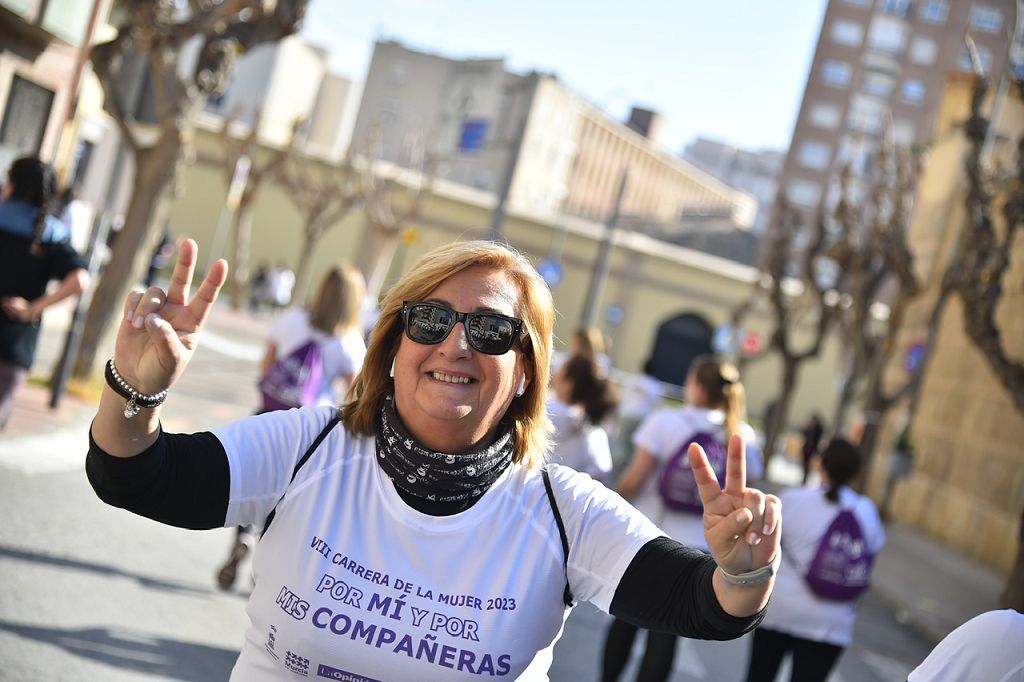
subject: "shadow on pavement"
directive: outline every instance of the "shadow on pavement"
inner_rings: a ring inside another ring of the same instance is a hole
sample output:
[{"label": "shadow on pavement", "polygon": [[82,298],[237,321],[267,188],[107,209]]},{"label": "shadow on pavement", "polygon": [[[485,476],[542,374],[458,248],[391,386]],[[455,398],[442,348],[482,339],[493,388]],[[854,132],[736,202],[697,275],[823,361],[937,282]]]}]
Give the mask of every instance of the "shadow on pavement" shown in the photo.
[{"label": "shadow on pavement", "polygon": [[63,629],[41,627],[0,621],[0,630],[28,639],[57,646],[74,655],[107,665],[122,671],[134,671],[159,676],[164,679],[197,682],[227,679],[238,655],[236,651],[158,637],[135,631],[100,628]]},{"label": "shadow on pavement", "polygon": [[213,592],[212,588],[202,588],[184,583],[160,579],[128,572],[113,564],[99,563],[64,557],[27,551],[7,546],[0,545],[0,559],[7,558],[20,560],[62,568],[67,568],[95,573],[108,577],[123,577],[136,581],[140,586],[165,592],[198,596],[204,596],[209,595]]}]

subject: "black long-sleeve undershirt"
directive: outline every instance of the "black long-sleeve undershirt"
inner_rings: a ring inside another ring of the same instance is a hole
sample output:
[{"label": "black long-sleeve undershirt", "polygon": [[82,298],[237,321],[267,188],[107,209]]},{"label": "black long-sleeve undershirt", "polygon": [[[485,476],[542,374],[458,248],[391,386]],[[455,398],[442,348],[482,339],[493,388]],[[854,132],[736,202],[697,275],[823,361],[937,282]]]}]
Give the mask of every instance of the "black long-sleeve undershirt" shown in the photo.
[{"label": "black long-sleeve undershirt", "polygon": [[[109,504],[169,525],[192,529],[209,529],[223,527],[225,521],[229,497],[230,472],[226,453],[220,441],[210,432],[191,434],[167,434],[161,431],[153,445],[134,457],[120,458],[109,455],[96,444],[91,435],[86,464],[87,477],[99,498]],[[738,618],[727,614],[718,603],[710,584],[715,564],[710,556],[664,536],[647,542],[629,564],[616,590],[610,609],[612,615],[645,628],[676,633],[693,638],[722,640],[737,637],[754,628],[763,617],[763,611],[750,617]],[[403,500],[418,511],[435,515],[456,512],[423,506],[420,499],[403,496]]]}]

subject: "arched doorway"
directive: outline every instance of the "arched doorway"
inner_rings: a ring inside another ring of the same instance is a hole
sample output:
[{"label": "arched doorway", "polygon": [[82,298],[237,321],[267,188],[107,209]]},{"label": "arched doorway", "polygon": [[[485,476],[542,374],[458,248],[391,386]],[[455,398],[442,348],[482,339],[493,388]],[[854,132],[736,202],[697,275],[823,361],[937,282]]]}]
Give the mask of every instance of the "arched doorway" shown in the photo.
[{"label": "arched doorway", "polygon": [[652,355],[654,375],[660,380],[667,383],[681,386],[685,380],[685,375],[692,360],[698,356],[712,353],[712,345],[713,327],[707,320],[697,314],[685,313],[666,320],[658,328]]}]

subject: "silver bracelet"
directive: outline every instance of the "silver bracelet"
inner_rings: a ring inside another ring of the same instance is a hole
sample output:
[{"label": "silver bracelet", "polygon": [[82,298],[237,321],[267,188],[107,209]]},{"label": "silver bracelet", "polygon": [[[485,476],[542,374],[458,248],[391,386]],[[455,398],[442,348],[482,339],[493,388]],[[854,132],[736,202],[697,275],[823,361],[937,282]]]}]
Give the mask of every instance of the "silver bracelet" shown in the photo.
[{"label": "silver bracelet", "polygon": [[143,394],[127,383],[118,372],[112,358],[107,361],[105,369],[105,378],[107,383],[114,392],[127,400],[123,412],[126,419],[132,418],[143,408],[152,409],[163,403],[167,396],[168,389],[152,395]]},{"label": "silver bracelet", "polygon": [[782,551],[780,547],[773,559],[769,564],[745,573],[737,574],[731,574],[727,572],[719,566],[723,578],[730,584],[741,586],[752,586],[764,583],[777,573],[781,560]]}]

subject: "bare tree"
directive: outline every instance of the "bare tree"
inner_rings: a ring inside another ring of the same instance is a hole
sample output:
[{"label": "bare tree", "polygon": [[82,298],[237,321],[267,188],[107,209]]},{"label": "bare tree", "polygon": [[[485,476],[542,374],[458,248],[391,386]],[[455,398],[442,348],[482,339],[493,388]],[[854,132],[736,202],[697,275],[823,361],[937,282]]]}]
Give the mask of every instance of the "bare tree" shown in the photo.
[{"label": "bare tree", "polygon": [[[771,352],[779,353],[782,368],[778,392],[766,426],[765,457],[773,457],[776,443],[786,423],[789,407],[797,382],[800,366],[820,354],[824,340],[836,322],[839,297],[834,285],[826,281],[821,272],[828,264],[826,218],[824,206],[819,209],[817,217],[806,232],[807,243],[798,248],[795,240],[801,229],[801,217],[780,194],[776,201],[774,222],[766,237],[761,262],[761,275],[750,300],[741,304],[732,318],[737,322],[753,308],[755,302],[762,296],[766,298],[774,323],[764,351],[757,357],[763,357]],[[795,335],[798,328],[810,324],[811,338],[798,350]],[[791,264],[795,264],[795,279],[799,280],[802,290],[799,294],[788,288]],[[837,207],[837,212],[845,209],[844,198]],[[842,228],[845,222],[835,221]],[[841,271],[834,279],[841,280]]]},{"label": "bare tree", "polygon": [[[431,159],[426,161],[422,172],[403,171],[397,168],[391,171],[385,171],[376,163],[369,163],[365,169],[365,224],[357,250],[357,262],[361,265],[368,284],[367,290],[370,300],[376,300],[401,238],[411,222],[420,217],[425,203],[431,194],[437,161]],[[403,173],[412,176],[407,184],[399,179]]]},{"label": "bare tree", "polygon": [[293,300],[304,301],[310,285],[312,258],[317,244],[327,230],[344,219],[364,202],[364,175],[357,170],[353,157],[349,153],[337,166],[306,156],[293,155],[281,168],[277,179],[287,191],[288,197],[304,216],[303,239],[296,268],[296,282],[293,292]]},{"label": "bare tree", "polygon": [[[148,262],[166,212],[169,198],[191,136],[191,119],[211,95],[221,92],[233,67],[235,54],[262,43],[275,41],[296,31],[309,0],[189,0],[184,14],[175,0],[120,0],[112,17],[118,26],[117,36],[92,48],[91,59],[103,89],[105,110],[112,116],[133,156],[135,169],[131,198],[112,256],[92,298],[73,375],[83,381],[91,375],[99,342],[133,283],[138,280]],[[152,91],[153,123],[141,124],[135,120],[135,108],[125,100],[124,86],[140,59]],[[180,61],[184,44],[195,39],[202,41],[197,62],[190,78],[182,77]]]},{"label": "bare tree", "polygon": [[272,178],[290,157],[297,143],[297,132],[301,124],[301,118],[295,121],[289,141],[283,149],[269,150],[269,155],[261,163],[260,156],[259,133],[262,115],[257,110],[250,130],[244,137],[236,138],[229,132],[237,117],[235,113],[224,118],[219,135],[224,149],[223,166],[225,181],[229,186],[236,181],[236,174],[245,173],[232,222],[232,270],[231,305],[236,311],[242,308],[249,278],[249,260],[251,248],[252,228],[256,204],[265,180]]},{"label": "bare tree", "polygon": [[[845,425],[847,412],[856,398],[863,397],[866,422],[861,439],[862,448],[869,458],[884,414],[907,395],[912,385],[910,379],[888,393],[883,380],[886,368],[898,350],[898,338],[907,307],[922,290],[913,271],[913,257],[907,241],[907,224],[916,181],[912,160],[908,152],[896,149],[887,136],[875,163],[876,179],[866,215],[851,209],[837,215],[837,219],[849,222],[842,232],[848,237],[832,247],[831,256],[844,274],[843,290],[848,296],[840,307],[839,326],[847,360],[833,422],[832,433],[841,433]],[[869,223],[866,229],[862,227],[865,217]]]}]

